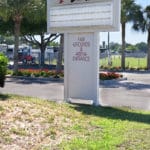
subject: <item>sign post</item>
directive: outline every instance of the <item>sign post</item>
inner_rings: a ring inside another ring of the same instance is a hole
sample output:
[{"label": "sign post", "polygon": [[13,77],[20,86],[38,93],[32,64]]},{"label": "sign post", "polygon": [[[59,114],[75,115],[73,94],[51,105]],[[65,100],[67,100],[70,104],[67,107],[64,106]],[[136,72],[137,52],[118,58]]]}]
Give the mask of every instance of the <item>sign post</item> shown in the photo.
[{"label": "sign post", "polygon": [[64,82],[65,88],[65,100],[70,101],[68,102],[83,103],[87,103],[92,104],[99,105],[99,74],[98,76],[99,70],[99,46],[98,48],[99,42],[99,34],[97,33],[92,32],[90,33],[66,33],[65,36],[65,49],[64,53],[65,67],[65,84]]},{"label": "sign post", "polygon": [[64,99],[69,102],[82,103],[87,103],[97,105],[101,104],[99,97],[99,31],[114,31],[119,30],[120,20],[120,0],[73,0],[75,1],[67,0],[47,0],[47,14],[48,24],[47,28],[50,33],[64,33],[65,37],[64,42],[65,40],[64,47],[64,74],[65,72],[64,81]]}]

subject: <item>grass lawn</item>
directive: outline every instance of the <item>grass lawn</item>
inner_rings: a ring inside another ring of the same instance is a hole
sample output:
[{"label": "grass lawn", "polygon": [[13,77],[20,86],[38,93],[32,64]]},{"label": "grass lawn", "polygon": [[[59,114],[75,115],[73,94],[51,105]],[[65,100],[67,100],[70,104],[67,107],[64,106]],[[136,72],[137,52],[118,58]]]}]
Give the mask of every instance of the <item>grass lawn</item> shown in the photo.
[{"label": "grass lawn", "polygon": [[[133,68],[146,68],[146,64],[147,62],[146,57],[144,58],[140,58],[130,57],[126,57],[125,61],[126,63],[126,67]],[[117,67],[121,66],[121,56],[118,56],[112,55],[111,59],[112,57],[112,67]],[[108,58],[102,58],[104,59],[100,59],[100,66],[108,66]]]},{"label": "grass lawn", "polygon": [[4,150],[8,149],[13,150],[15,149],[22,150],[30,149],[35,150],[100,150],[150,150],[150,111],[133,110],[126,108],[107,108],[90,106],[80,105],[62,104],[33,98],[1,94],[0,97],[0,149]]}]

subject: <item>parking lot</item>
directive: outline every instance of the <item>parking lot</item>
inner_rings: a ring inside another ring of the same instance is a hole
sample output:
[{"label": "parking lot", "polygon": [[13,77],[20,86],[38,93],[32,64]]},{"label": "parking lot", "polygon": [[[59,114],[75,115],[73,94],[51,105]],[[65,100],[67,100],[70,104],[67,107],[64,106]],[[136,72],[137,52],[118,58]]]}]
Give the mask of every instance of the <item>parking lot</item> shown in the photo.
[{"label": "parking lot", "polygon": [[[141,73],[123,73],[124,78],[121,80],[116,80],[100,81],[100,99],[101,105],[106,106],[124,106],[134,108],[150,110],[150,73],[143,72]],[[4,93],[15,94],[19,95],[36,97],[55,101],[63,101],[64,93],[64,84],[62,80],[54,81],[38,79],[25,79],[11,78],[7,78],[6,80],[5,87],[0,89],[0,93]]]}]

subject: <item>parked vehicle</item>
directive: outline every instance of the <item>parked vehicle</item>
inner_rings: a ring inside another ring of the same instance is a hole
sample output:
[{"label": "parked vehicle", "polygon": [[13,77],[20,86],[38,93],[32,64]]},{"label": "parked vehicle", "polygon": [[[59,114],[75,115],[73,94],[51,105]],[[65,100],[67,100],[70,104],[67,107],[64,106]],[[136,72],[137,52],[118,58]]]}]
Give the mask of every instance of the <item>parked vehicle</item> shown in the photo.
[{"label": "parked vehicle", "polygon": [[[24,46],[19,46],[18,55],[18,61],[24,63],[24,64],[31,63],[29,64],[34,63],[35,63],[35,56],[34,58],[31,54],[31,48],[28,46],[26,46],[22,45]],[[8,60],[13,60],[14,54],[14,45],[8,45],[8,47],[6,51],[6,56],[10,59]]]},{"label": "parked vehicle", "polygon": [[12,60],[14,55],[14,45],[8,45],[7,49],[6,50],[6,56],[7,56],[9,60]]},{"label": "parked vehicle", "polygon": [[21,48],[23,49],[19,49],[18,54],[18,60],[25,64],[31,63],[30,64],[36,63],[35,62],[35,57],[33,57],[30,53],[30,49],[26,48]]}]

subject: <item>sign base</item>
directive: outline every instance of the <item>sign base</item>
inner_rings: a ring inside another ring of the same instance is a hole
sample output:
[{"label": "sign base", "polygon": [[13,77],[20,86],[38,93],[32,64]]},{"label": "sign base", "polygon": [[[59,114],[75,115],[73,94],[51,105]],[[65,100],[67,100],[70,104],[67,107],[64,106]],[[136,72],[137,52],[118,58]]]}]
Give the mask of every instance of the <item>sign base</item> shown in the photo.
[{"label": "sign base", "polygon": [[93,102],[93,100],[89,100],[77,99],[68,99],[67,102],[75,104],[80,104],[91,105],[95,104]]}]

